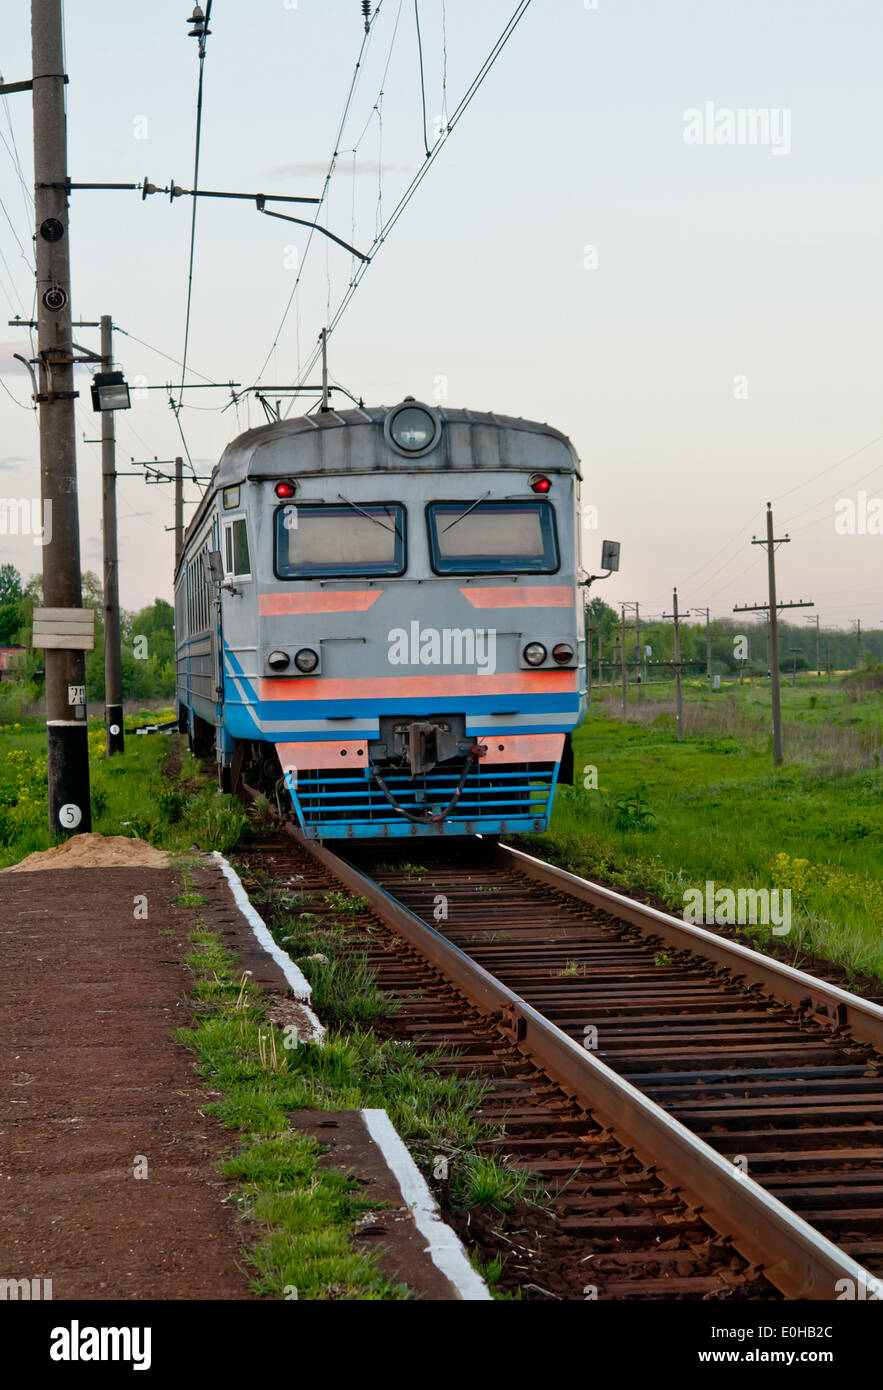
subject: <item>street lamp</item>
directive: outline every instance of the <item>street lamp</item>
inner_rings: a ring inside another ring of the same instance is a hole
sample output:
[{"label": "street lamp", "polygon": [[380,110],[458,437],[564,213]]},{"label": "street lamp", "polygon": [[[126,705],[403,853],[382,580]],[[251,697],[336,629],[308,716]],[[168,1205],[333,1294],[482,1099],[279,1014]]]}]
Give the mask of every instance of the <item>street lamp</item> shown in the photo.
[{"label": "street lamp", "polygon": [[122,372],[111,372],[95,373],[92,379],[91,388],[92,404],[94,412],[105,412],[131,408],[129,389]]}]

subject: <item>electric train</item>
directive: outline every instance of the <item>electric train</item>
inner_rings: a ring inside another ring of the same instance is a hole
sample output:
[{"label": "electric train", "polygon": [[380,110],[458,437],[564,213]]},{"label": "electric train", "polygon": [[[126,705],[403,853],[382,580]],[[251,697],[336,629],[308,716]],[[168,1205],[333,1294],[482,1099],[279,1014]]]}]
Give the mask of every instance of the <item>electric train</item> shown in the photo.
[{"label": "electric train", "polygon": [[216,754],[220,786],[235,791],[241,782],[261,791],[309,837],[321,840],[541,832],[548,824],[557,782],[572,779],[571,733],[585,715],[585,650],[582,588],[579,582],[579,462],[569,439],[548,425],[483,412],[431,407],[409,397],[395,407],[330,410],[265,425],[238,436],[224,451],[187,532],[175,579],[177,699],[180,725],[197,755]]}]

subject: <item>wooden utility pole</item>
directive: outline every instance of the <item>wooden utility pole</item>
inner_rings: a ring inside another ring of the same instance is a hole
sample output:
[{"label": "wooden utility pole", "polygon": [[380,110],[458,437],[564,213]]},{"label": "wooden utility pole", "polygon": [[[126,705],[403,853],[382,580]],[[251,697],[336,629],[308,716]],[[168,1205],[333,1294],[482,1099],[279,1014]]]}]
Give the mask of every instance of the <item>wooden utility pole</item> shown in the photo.
[{"label": "wooden utility pole", "polygon": [[[74,364],[71,318],[67,156],[61,0],[31,0],[35,198],[35,236],[39,429],[44,536],[43,555],[43,602],[61,628],[77,626],[75,622],[65,623],[60,611],[82,610],[76,454]],[[70,646],[48,646],[45,650],[48,808],[50,830],[90,831],[91,819],[85,692],[85,654],[69,635]],[[62,641],[61,631],[52,640]]]},{"label": "wooden utility pole", "polygon": [[752,545],[762,545],[767,549],[768,567],[769,602],[765,605],[752,605],[734,606],[733,612],[764,612],[768,615],[769,631],[769,662],[771,690],[773,758],[774,766],[780,766],[783,760],[783,738],[782,731],[778,640],[778,614],[780,609],[814,606],[810,601],[778,603],[776,591],[775,550],[781,544],[790,543],[790,536],[775,539],[771,504],[767,502],[766,525],[767,534],[765,539],[752,538]]},{"label": "wooden utility pole", "polygon": [[674,657],[676,692],[676,704],[677,736],[679,741],[683,741],[684,736],[681,673],[681,656],[679,624],[678,595],[676,587],[673,592],[673,609],[671,614],[662,614],[664,619],[672,616],[674,624]]},{"label": "wooden utility pole", "polygon": [[[124,751],[119,583],[114,410],[103,410],[101,414],[103,551],[103,576],[106,752],[108,756]],[[112,371],[113,351],[113,324],[110,316],[102,315],[100,321],[102,362],[106,371]]]},{"label": "wooden utility pole", "polygon": [[822,673],[821,666],[821,649],[820,626],[820,616],[816,615],[814,619],[809,619],[812,623],[814,620],[816,631],[816,654],[817,676],[819,679]]},{"label": "wooden utility pole", "polygon": [[861,620],[859,617],[856,621],[857,625],[857,654],[856,669],[861,669],[863,656],[862,647]]},{"label": "wooden utility pole", "polygon": [[711,644],[710,621],[710,610],[707,606],[706,608],[698,607],[691,611],[699,615],[704,615],[706,627],[706,663],[709,692],[713,693],[712,651]]},{"label": "wooden utility pole", "polygon": [[628,718],[627,707],[627,692],[628,688],[627,679],[627,659],[625,613],[625,605],[621,605],[621,628],[620,651],[621,677],[622,707],[622,722],[626,723]]}]

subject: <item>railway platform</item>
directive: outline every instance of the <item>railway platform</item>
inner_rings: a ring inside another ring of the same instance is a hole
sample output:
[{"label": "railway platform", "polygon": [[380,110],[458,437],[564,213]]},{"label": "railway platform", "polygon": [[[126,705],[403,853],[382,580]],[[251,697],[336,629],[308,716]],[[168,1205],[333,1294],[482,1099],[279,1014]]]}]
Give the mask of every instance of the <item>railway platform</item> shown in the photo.
[{"label": "railway platform", "polygon": [[[65,1300],[244,1300],[253,1298],[244,1248],[250,1235],[230,1198],[231,1181],[222,1174],[219,1163],[237,1147],[238,1135],[202,1111],[212,1096],[198,1079],[191,1053],[175,1040],[175,1031],[190,1024],[193,979],[184,963],[195,921],[178,872],[146,845],[142,861],[89,864],[88,857],[47,852],[52,867],[20,866],[0,874],[0,976],[3,980],[0,1043],[5,1078],[0,1135],[0,1276],[3,1297]],[[413,1219],[416,1203],[405,1194],[407,1164],[396,1174],[367,1117],[361,1128],[355,1117],[329,1117],[345,1166],[366,1182],[380,1184],[392,1210],[401,1192],[397,1240],[388,1239],[390,1266],[418,1295],[435,1299],[467,1297],[442,1275]],[[217,862],[205,858],[191,874],[201,899],[199,918],[230,945],[254,982],[296,1011],[289,972],[265,950]],[[322,1140],[321,1116],[304,1116]]]}]

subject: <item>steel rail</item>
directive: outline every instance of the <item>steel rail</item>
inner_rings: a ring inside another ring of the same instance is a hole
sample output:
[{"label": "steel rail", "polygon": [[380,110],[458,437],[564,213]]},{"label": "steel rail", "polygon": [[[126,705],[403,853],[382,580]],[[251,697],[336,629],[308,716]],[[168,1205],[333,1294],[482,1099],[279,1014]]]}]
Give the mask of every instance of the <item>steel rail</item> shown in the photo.
[{"label": "steel rail", "polygon": [[660,938],[676,949],[687,951],[763,987],[774,998],[795,1008],[808,1009],[823,1023],[847,1029],[854,1038],[883,1052],[883,1007],[739,943],[540,860],[514,847],[498,844],[495,855],[498,866],[508,871],[514,870],[539,883],[566,894],[639,928],[645,934]]},{"label": "steel rail", "polygon": [[847,1280],[854,1296],[883,1296],[883,1283],[666,1112],[570,1037],[353,865],[287,823],[286,833],[354,894],[365,899],[385,924],[439,970],[462,995],[492,1020],[516,1046],[626,1146],[677,1195],[764,1274],[788,1299],[834,1300]]}]

